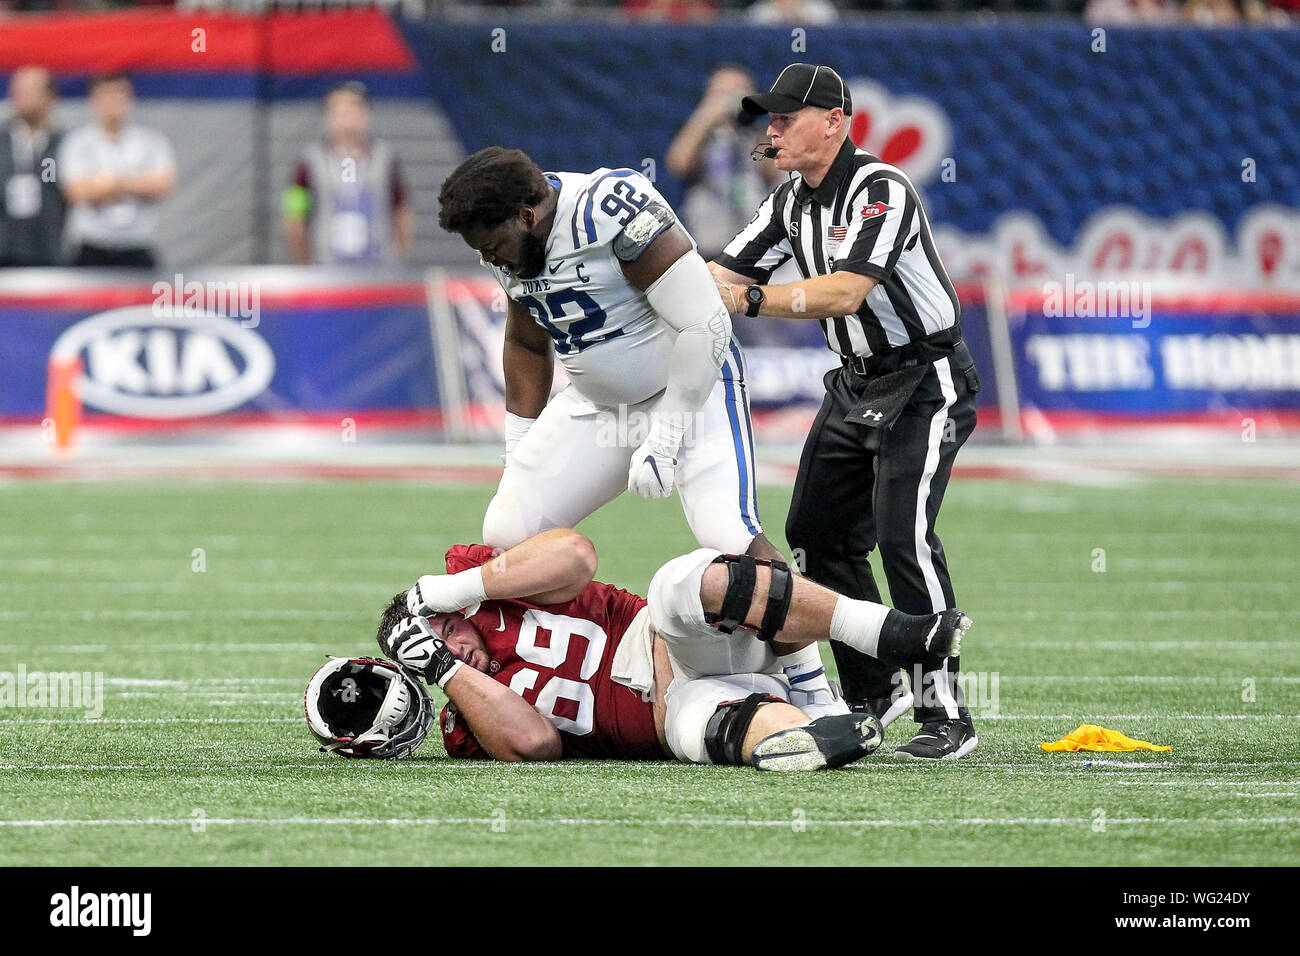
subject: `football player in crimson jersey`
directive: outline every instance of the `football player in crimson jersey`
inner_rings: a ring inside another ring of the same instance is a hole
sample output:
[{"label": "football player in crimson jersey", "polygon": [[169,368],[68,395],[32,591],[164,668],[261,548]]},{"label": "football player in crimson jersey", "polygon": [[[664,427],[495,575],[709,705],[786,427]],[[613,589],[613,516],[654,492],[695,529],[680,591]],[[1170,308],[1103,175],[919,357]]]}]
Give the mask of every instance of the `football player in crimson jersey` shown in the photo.
[{"label": "football player in crimson jersey", "polygon": [[870,715],[846,714],[832,689],[806,691],[784,674],[772,641],[799,647],[833,637],[898,666],[927,663],[956,652],[970,621],[959,610],[918,617],[841,596],[793,574],[783,565],[701,548],[661,566],[650,585],[649,600],[596,580],[597,554],[589,539],[571,529],[552,529],[503,552],[480,545],[457,545],[446,553],[446,575],[425,575],[386,607],[377,632],[380,646],[393,661],[443,688],[450,699],[441,723],[449,756],[520,761],[573,757],[607,759],[676,759],[700,763],[750,764],[761,769],[796,770],[839,766],[871,753],[881,741],[880,723]]}]

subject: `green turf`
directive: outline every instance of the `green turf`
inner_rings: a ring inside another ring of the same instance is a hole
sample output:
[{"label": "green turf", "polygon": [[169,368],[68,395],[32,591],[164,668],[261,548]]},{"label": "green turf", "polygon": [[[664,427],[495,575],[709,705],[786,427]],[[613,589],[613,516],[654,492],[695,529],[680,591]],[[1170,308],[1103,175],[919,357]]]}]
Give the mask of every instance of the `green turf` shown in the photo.
[{"label": "green turf", "polygon": [[[351,483],[16,484],[0,490],[0,671],[102,671],[106,677],[104,721],[86,723],[75,709],[0,709],[0,821],[44,821],[40,826],[0,824],[0,865],[315,863],[1282,864],[1300,857],[1300,646],[1292,635],[1300,610],[1300,488],[1268,483],[1149,482],[1102,488],[958,480],[950,488],[940,525],[962,605],[976,619],[962,666],[984,676],[978,750],[967,760],[935,767],[896,763],[887,754],[908,736],[910,721],[891,726],[880,754],[842,772],[763,776],[749,769],[579,762],[522,766],[447,761],[432,737],[414,760],[398,763],[344,761],[317,753],[302,721],[301,687],[326,653],[373,653],[372,622],[384,599],[439,562],[446,545],[475,537],[490,489]],[[583,525],[601,552],[601,578],[642,592],[660,561],[693,546],[675,503],[622,499]],[[1174,747],[1172,754],[1046,754],[1038,746],[1090,721]],[[761,498],[769,529],[777,541],[789,491],[766,487]],[[206,571],[191,570],[201,547]]]}]

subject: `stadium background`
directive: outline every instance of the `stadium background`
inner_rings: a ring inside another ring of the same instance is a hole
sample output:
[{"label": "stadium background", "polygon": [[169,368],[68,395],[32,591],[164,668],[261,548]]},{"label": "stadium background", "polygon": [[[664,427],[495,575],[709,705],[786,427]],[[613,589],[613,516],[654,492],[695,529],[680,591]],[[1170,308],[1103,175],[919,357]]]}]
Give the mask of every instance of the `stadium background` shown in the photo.
[{"label": "stadium background", "polygon": [[[647,22],[605,9],[402,7],[66,11],[0,20],[0,74],[38,62],[58,75],[60,126],[84,122],[86,80],[110,69],[132,73],[141,123],[163,130],[176,148],[180,184],[163,211],[163,265],[156,275],[78,270],[0,270],[0,470],[5,533],[0,671],[84,668],[107,675],[107,709],[100,721],[33,709],[0,715],[28,732],[0,746],[7,821],[156,817],[161,826],[101,830],[112,839],[79,843],[76,825],[31,827],[0,851],[3,862],[32,862],[51,852],[75,861],[316,861],[303,828],[352,815],[409,771],[323,767],[340,786],[331,792],[293,715],[297,690],[322,652],[364,653],[371,609],[476,527],[499,468],[501,309],[468,250],[436,228],[436,188],[463,155],[494,142],[523,148],[552,170],[626,165],[646,171],[673,202],[683,194],[661,157],[718,61],[743,62],[762,80],[793,59],[835,64],[854,88],[860,141],[906,168],[920,187],[963,302],[963,323],[985,380],[977,439],[961,454],[941,527],[961,594],[988,636],[974,678],[1003,678],[1001,713],[987,712],[963,807],[925,805],[931,795],[890,769],[874,785],[876,822],[839,844],[834,829],[790,853],[850,862],[889,858],[924,819],[949,818],[968,862],[1238,862],[1294,852],[1299,658],[1292,634],[1300,467],[1300,150],[1300,31],[1293,27],[1104,26],[1081,20],[1078,3],[916,6],[904,18],[857,18],[850,7],[836,26],[752,26],[727,4],[699,23]],[[279,230],[279,201],[295,154],[319,132],[321,95],[342,79],[364,80],[375,100],[375,133],[394,144],[409,177],[418,229],[410,264],[394,270],[292,267]],[[564,771],[501,776],[445,771],[440,806],[483,832],[463,846],[462,862],[709,860],[710,844],[758,861],[772,841],[730,842],[725,821],[650,845],[637,836],[569,845],[576,800],[592,818],[637,811],[646,783],[625,768],[607,768],[574,792]],[[800,443],[830,360],[814,327],[740,322],[752,369],[765,523],[778,538]],[[602,577],[641,591],[659,560],[691,545],[676,508],[622,500],[584,526],[602,551]],[[215,336],[238,375],[238,389],[198,377],[189,394],[135,353],[140,379],[97,343],[163,328],[183,351],[200,336]],[[1111,715],[1129,732],[1178,744],[1169,763],[1098,764],[1089,782],[1033,745]],[[257,291],[259,315],[201,327],[158,318],[156,282],[222,282]],[[1151,313],[1052,314],[1044,305],[1052,286],[1149,293]],[[708,781],[698,811],[732,823],[758,812],[756,784]],[[821,783],[799,811],[862,824],[861,799]],[[484,788],[531,834],[505,851],[494,847]],[[1096,806],[1127,822],[1114,844],[1069,850],[1067,833],[1096,831]],[[196,805],[237,833],[197,848],[182,834]],[[645,813],[664,813],[702,778],[675,767]],[[69,412],[51,358],[81,362],[80,409]],[[259,849],[237,832],[252,817],[287,821]],[[45,602],[78,581],[64,626]],[[1264,799],[1232,800],[1233,773]],[[381,851],[405,859],[396,834]],[[1246,701],[1243,679],[1268,691]],[[433,815],[411,794],[411,815]]]}]

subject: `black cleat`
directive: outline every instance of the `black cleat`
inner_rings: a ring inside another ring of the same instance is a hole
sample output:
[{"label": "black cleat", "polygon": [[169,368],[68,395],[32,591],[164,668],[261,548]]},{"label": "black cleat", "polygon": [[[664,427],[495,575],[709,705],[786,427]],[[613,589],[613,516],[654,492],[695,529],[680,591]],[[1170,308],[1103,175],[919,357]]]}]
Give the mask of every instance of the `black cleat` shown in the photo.
[{"label": "black cleat", "polygon": [[963,757],[975,749],[978,744],[971,717],[953,718],[925,723],[909,743],[898,748],[893,753],[894,758],[916,760],[954,760]]},{"label": "black cleat", "polygon": [[851,712],[869,714],[877,718],[883,729],[887,727],[896,719],[911,709],[915,699],[913,693],[905,687],[900,687],[898,691],[891,695],[847,702]]},{"label": "black cleat", "polygon": [[906,667],[917,664],[939,667],[945,657],[955,657],[959,655],[962,640],[973,621],[959,609],[950,609],[929,615],[909,615],[893,610],[888,613],[878,644],[878,658],[886,664]]},{"label": "black cleat", "polygon": [[870,754],[880,746],[883,736],[881,724],[874,716],[851,713],[821,717],[804,726],[789,728],[764,737],[754,748],[750,762],[756,769],[774,771],[805,771],[840,767]]}]

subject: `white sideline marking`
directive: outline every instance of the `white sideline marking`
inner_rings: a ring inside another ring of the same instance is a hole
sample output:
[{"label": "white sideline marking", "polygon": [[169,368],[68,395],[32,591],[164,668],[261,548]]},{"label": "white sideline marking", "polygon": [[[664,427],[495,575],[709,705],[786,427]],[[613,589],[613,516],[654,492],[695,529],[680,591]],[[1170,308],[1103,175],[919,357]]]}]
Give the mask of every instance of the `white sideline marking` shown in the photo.
[{"label": "white sideline marking", "polygon": [[1254,793],[1246,793],[1238,792],[1233,796],[1245,798],[1268,797],[1293,797],[1300,794],[1293,792],[1276,792]]},{"label": "white sideline marking", "polygon": [[281,703],[287,699],[303,697],[302,691],[236,691],[218,688],[185,690],[179,689],[157,690],[117,690],[109,692],[109,696],[118,699],[144,699],[148,700],[186,698],[199,702],[220,700],[232,704],[237,702],[275,704]]},{"label": "white sideline marking", "polygon": [[1291,786],[1299,781],[1265,781],[1253,780],[1233,781],[1209,779],[1211,780],[1175,780],[1167,781],[1145,780],[1122,780],[1114,781],[1115,785],[1126,786],[1227,786],[1231,787],[1246,786]]},{"label": "white sideline marking", "polygon": [[211,692],[247,685],[284,684],[296,686],[303,683],[298,677],[277,678],[273,677],[202,678],[182,679],[160,679],[117,677],[106,678],[105,683],[112,686],[185,689],[189,688],[212,687]]},{"label": "white sideline marking", "polygon": [[1300,759],[1248,761],[1191,760],[1174,763],[1165,762],[1093,758],[1087,755],[1081,755],[1076,761],[1081,768],[1086,764],[1123,767],[1131,769],[1168,769],[1172,766],[1181,767],[1199,766],[1216,767],[1248,767],[1253,768],[1269,766],[1291,766],[1300,765]]},{"label": "white sideline marking", "polygon": [[[240,718],[200,718],[160,716],[152,718],[105,718],[89,719],[77,717],[57,718],[0,718],[0,724],[76,724],[81,725],[116,724],[225,723],[273,723],[296,722],[303,718],[293,717]],[[1091,714],[1090,719],[1104,721],[1125,720],[1300,720],[1300,714],[1245,714],[1223,715],[1187,714]],[[1018,715],[1001,714],[997,715],[976,715],[979,720],[1030,721],[1064,720],[1073,721],[1082,719],[1076,714],[1024,714]]]},{"label": "white sideline marking", "polygon": [[1219,652],[1250,648],[1276,649],[1280,648],[1297,649],[1297,641],[1238,640],[1228,637],[1219,639],[1194,640],[1122,641],[1047,640],[1014,642],[1016,648],[1049,649],[1110,650],[1140,652],[1155,650],[1190,650],[1202,648],[1211,648]]},{"label": "white sideline marking", "polygon": [[0,724],[83,724],[88,726],[99,725],[174,724],[263,724],[294,723],[305,721],[304,717],[225,718],[209,717],[200,718],[186,717],[126,718],[104,718],[90,719],[69,717],[67,718],[36,718],[32,719],[10,718],[0,718]]},{"label": "white sideline marking", "polygon": [[[303,609],[245,609],[216,611],[180,609],[99,609],[92,611],[59,611],[59,619],[94,622],[106,619],[123,620],[193,620],[201,614],[217,620],[327,620],[352,621],[374,617],[370,612],[350,612]],[[49,610],[31,611],[0,611],[0,620],[50,619]]]},{"label": "white sideline marking", "polygon": [[[211,826],[425,826],[490,826],[501,823],[501,817],[418,818],[289,817],[285,818],[204,818],[201,823]],[[1092,825],[1092,817],[1012,818],[973,818],[931,818],[911,820],[872,819],[805,819],[804,824],[814,826],[875,828],[894,827],[975,826],[1037,826]],[[504,821],[510,825],[566,826],[701,827],[791,827],[793,819],[769,820],[722,818],[696,818],[625,820],[590,818],[508,818]],[[22,828],[96,826],[193,826],[198,818],[144,818],[140,819],[32,819],[0,820],[0,827]],[[1202,825],[1291,825],[1300,823],[1300,817],[1221,818],[1107,817],[1107,824]]]},{"label": "white sideline marking", "polygon": [[[0,772],[183,772],[191,774],[209,774],[251,770],[268,771],[341,771],[342,767],[356,765],[332,759],[313,763],[288,763],[258,762],[204,765],[200,764],[0,764]],[[1234,781],[1209,779],[1149,780],[1117,780],[1103,774],[1099,779],[1107,785],[1136,786],[1215,786],[1236,787],[1259,786],[1294,786],[1300,781],[1264,781],[1249,779]],[[389,761],[387,766],[411,773],[425,771],[442,775],[463,770],[483,770],[500,766],[492,763],[480,765],[448,760]],[[1016,776],[1060,777],[1084,775],[1067,768],[1037,769],[1008,764],[968,764],[963,765],[968,769],[989,769]],[[882,761],[871,765],[863,764],[845,772],[910,771],[910,765]],[[584,765],[549,764],[544,768],[548,771],[597,773],[599,769]],[[661,770],[658,762],[629,762],[621,763],[619,770]],[[682,764],[681,768],[703,770],[707,768]],[[1177,768],[1165,767],[1165,772],[1175,772]]]},{"label": "white sideline marking", "polygon": [[[1077,618],[1091,621],[1106,619],[1130,620],[1199,619],[1219,616],[1235,618],[1259,618],[1271,620],[1283,620],[1283,615],[1276,608],[1237,610],[1229,608],[1210,608],[1196,609],[1182,608],[1162,610],[1137,610],[1065,608],[1048,611],[1033,609],[988,609],[979,612],[981,618],[1009,618],[1023,620],[1051,620],[1063,618]],[[978,587],[964,583],[968,587]]]},{"label": "white sideline marking", "polygon": [[[1089,721],[1128,720],[1253,720],[1269,719],[1300,720],[1300,714],[1101,714],[1088,714]],[[982,715],[975,711],[974,716],[978,721],[995,720],[1081,720],[1080,714],[1002,714]]]},{"label": "white sideline marking", "polygon": [[[1220,654],[1237,650],[1270,649],[1297,649],[1300,645],[1293,641],[1236,640],[1227,636],[1223,639],[1139,641],[1097,641],[1065,640],[1013,641],[1015,648],[1038,649],[1118,650],[1139,653],[1150,651],[1212,649]],[[258,652],[315,650],[324,655],[328,649],[321,642],[293,642],[206,642],[175,643],[167,642],[136,643],[129,645],[129,650],[155,652]],[[54,653],[92,653],[122,650],[125,645],[89,644],[52,645],[47,642],[34,641],[29,643],[0,643],[0,651],[47,654]],[[359,615],[339,614],[338,619],[356,620]],[[373,646],[373,641],[363,641],[366,645]],[[993,645],[995,650],[1006,645]],[[184,612],[192,617],[192,612]]]},{"label": "white sideline marking", "polygon": [[[1140,590],[1145,589],[1164,591],[1203,590],[1216,586],[1228,586],[1234,589],[1257,588],[1269,590],[1292,590],[1295,582],[1291,579],[1244,578],[1227,581],[1220,579],[1127,580],[1122,578],[1105,581],[1106,589]],[[1031,589],[1077,588],[1079,579],[1085,578],[1084,574],[1078,574],[1070,578],[1021,581],[1011,581],[999,579],[987,579],[974,585],[987,590],[1012,591],[1023,591]],[[1280,620],[1284,614],[1277,612]]]},{"label": "white sideline marking", "polygon": [[[1182,676],[1173,675],[1037,675],[1000,673],[999,679],[1004,681],[1081,682],[1116,682],[1120,681],[1166,683],[1204,683],[1208,684],[1229,683],[1240,684],[1241,679],[1230,675],[1219,677],[1195,675]],[[1300,677],[1284,676],[1264,676],[1251,678],[1257,682],[1267,682],[1289,684],[1300,684]]]},{"label": "white sideline marking", "polygon": [[[236,652],[294,651],[316,650],[324,657],[326,653],[321,644],[313,642],[272,642],[262,643],[248,642],[244,643],[161,643],[128,645],[131,651],[166,652],[183,652],[187,653],[199,651]],[[69,652],[103,652],[111,650],[109,645],[99,644],[56,646],[25,644],[2,644],[0,651],[38,652],[43,655],[54,651]],[[114,646],[114,652],[122,649]]]},{"label": "white sideline marking", "polygon": [[[1147,641],[1087,641],[1065,640],[1013,641],[1015,648],[1046,650],[1072,649],[1079,650],[1116,650],[1137,653],[1153,651],[1212,649],[1220,654],[1237,650],[1272,649],[1300,649],[1296,641],[1244,641],[1226,637],[1221,639]],[[154,642],[128,645],[131,651],[166,652],[266,652],[316,650],[323,655],[339,648],[328,648],[320,642],[213,642],[209,643],[191,642],[182,643]],[[122,650],[124,645],[90,644],[52,645],[47,642],[34,641],[29,643],[0,643],[0,652],[38,653],[44,655],[55,653],[96,653]],[[340,614],[339,619],[356,620],[358,615]],[[369,654],[374,641],[363,641]],[[1285,682],[1293,682],[1296,678],[1281,678]],[[991,645],[995,650],[1007,645]],[[1102,675],[1094,675],[1091,679],[1103,679]]]}]

